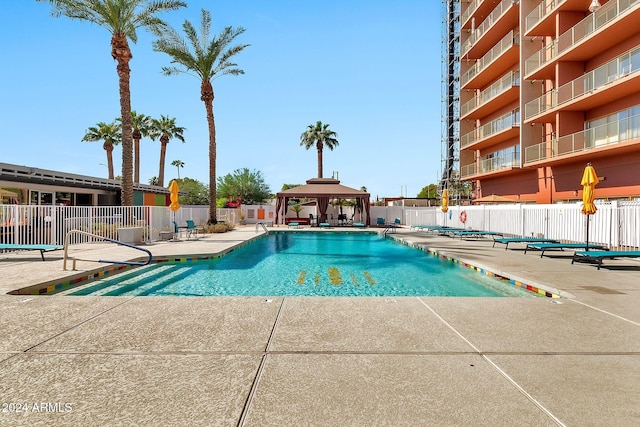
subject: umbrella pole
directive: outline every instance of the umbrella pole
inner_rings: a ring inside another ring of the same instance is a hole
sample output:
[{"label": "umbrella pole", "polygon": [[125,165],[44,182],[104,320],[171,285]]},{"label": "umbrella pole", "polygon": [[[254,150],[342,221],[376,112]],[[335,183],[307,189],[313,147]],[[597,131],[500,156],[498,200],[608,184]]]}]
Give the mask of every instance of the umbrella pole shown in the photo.
[{"label": "umbrella pole", "polygon": [[586,246],[585,250],[588,251],[589,249],[589,216],[591,215],[587,214],[586,217]]}]

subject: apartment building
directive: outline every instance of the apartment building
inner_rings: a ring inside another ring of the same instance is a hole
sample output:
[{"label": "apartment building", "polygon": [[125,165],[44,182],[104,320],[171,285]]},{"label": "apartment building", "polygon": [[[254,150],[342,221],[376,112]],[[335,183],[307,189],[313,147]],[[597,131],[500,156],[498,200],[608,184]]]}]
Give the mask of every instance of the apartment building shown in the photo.
[{"label": "apartment building", "polygon": [[460,92],[459,97],[460,135],[459,158],[461,180],[473,182],[473,198],[496,194],[526,202],[547,203],[580,200],[582,195],[580,182],[585,165],[591,162],[600,177],[596,195],[600,199],[640,199],[640,0],[461,0],[459,24]]}]

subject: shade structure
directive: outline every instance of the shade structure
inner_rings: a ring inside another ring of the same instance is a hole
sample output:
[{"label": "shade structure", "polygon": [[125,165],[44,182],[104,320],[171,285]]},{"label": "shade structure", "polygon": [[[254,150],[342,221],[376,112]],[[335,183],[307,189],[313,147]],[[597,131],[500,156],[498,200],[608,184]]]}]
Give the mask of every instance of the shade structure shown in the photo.
[{"label": "shade structure", "polygon": [[301,198],[316,199],[320,215],[323,222],[326,218],[326,212],[329,204],[329,200],[334,198],[351,199],[356,199],[356,205],[366,217],[366,222],[369,223],[370,213],[370,193],[341,185],[339,180],[331,178],[315,178],[306,181],[306,185],[296,187],[277,193],[276,210],[276,224],[280,218],[284,218],[287,212],[289,199],[294,198]]},{"label": "shade structure", "polygon": [[597,185],[599,181],[595,170],[591,163],[588,163],[583,173],[581,184],[583,187],[583,203],[581,213],[586,215],[586,250],[589,251],[589,216],[596,213],[597,209],[594,203],[595,193],[595,185]]},{"label": "shade structure", "polygon": [[443,189],[442,194],[441,210],[446,213],[448,210],[449,198],[449,194],[448,189]]},{"label": "shade structure", "polygon": [[179,193],[179,187],[176,181],[177,180],[173,180],[170,185],[169,187],[170,193],[170,200],[171,202],[169,208],[170,206],[171,211],[175,212],[180,209],[180,205],[178,201]]}]

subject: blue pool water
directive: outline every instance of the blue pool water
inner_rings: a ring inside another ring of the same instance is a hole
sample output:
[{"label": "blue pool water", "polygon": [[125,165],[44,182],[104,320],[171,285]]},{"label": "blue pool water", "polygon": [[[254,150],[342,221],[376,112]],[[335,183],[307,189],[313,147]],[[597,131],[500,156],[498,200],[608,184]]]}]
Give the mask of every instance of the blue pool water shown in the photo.
[{"label": "blue pool water", "polygon": [[187,262],[157,263],[90,284],[69,295],[168,296],[483,296],[531,296],[530,293],[483,274],[375,234],[307,233],[278,232],[259,239],[217,259]]}]

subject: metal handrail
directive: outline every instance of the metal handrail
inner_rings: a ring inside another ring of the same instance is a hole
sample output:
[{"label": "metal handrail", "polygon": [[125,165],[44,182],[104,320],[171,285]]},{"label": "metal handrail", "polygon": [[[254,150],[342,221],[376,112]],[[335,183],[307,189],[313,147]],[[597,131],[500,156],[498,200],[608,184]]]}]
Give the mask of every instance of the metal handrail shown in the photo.
[{"label": "metal handrail", "polygon": [[[103,241],[114,243],[134,249],[142,251],[147,253],[148,257],[147,262],[122,261],[100,260],[95,261],[93,260],[84,260],[87,261],[91,261],[103,263],[109,263],[136,266],[142,266],[150,264],[152,260],[152,255],[150,251],[131,244],[108,238],[94,234],[79,230],[69,230],[65,236],[63,266],[63,270],[67,270],[68,249],[70,240],[70,234],[79,234],[99,239]],[[77,258],[73,258],[73,269],[75,272]]]},{"label": "metal handrail", "polygon": [[261,222],[257,222],[256,225],[256,232],[258,232],[258,228],[259,224],[264,230],[266,234],[269,234],[269,232],[265,224],[266,223]]}]

